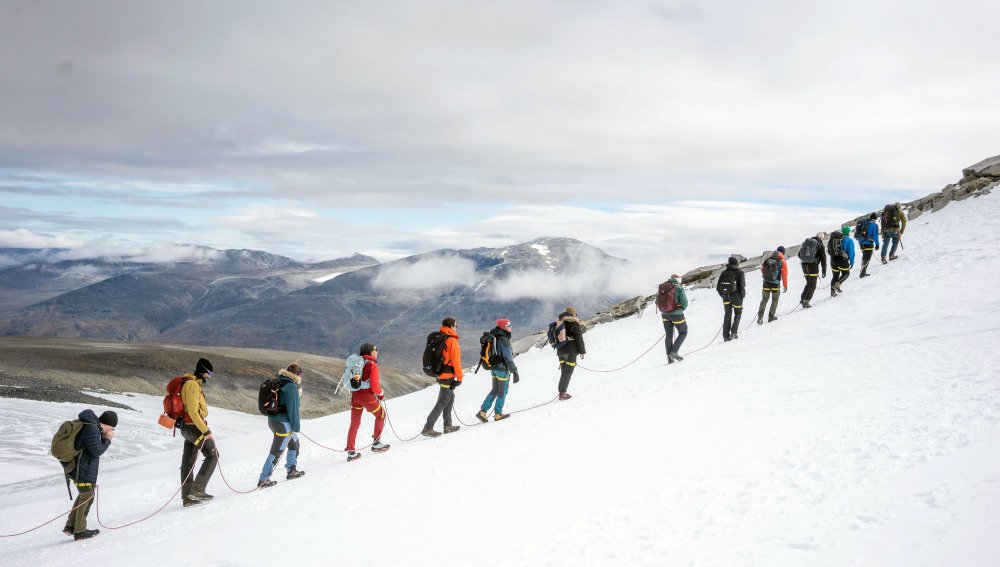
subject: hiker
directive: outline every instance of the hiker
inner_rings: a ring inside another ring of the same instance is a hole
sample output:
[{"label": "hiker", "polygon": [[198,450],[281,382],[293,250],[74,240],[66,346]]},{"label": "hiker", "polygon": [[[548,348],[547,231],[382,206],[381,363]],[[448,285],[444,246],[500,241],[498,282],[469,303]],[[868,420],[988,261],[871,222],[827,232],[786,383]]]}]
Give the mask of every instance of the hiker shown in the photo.
[{"label": "hiker", "polygon": [[784,292],[787,292],[788,283],[787,274],[787,264],[784,259],[784,246],[778,246],[776,250],[764,260],[761,266],[763,285],[763,293],[758,312],[757,325],[763,324],[763,316],[769,300],[772,300],[768,316],[768,323],[777,320],[776,312],[783,283]]},{"label": "hiker", "polygon": [[[888,252],[888,260],[893,260],[897,259],[896,250],[898,245],[901,244],[901,239],[906,227],[907,219],[900,202],[896,202],[895,205],[889,204],[884,207],[881,217],[881,227],[883,239],[881,251],[881,261],[884,265],[888,263],[886,258]],[[892,245],[890,250],[890,241]]]},{"label": "hiker", "polygon": [[831,297],[836,297],[837,294],[842,293],[841,285],[849,276],[855,260],[855,250],[853,241],[849,236],[851,227],[843,226],[840,231],[832,232],[828,247],[832,272]]},{"label": "hiker", "polygon": [[104,411],[99,418],[92,409],[88,409],[79,413],[78,417],[80,424],[76,424],[78,431],[71,442],[77,454],[71,465],[66,465],[67,479],[72,480],[78,490],[78,495],[69,513],[63,533],[77,541],[92,538],[100,533],[99,529],[87,529],[87,516],[93,503],[94,493],[98,475],[100,458],[111,444],[118,421],[117,414],[113,411]]},{"label": "hiker", "polygon": [[[725,342],[737,339],[746,291],[745,286],[745,274],[739,267],[738,257],[730,256],[725,269],[720,275],[716,285],[716,289],[723,301],[724,311],[724,320],[722,333]],[[668,350],[668,363],[669,361],[669,348]],[[686,331],[686,322],[684,326]]]},{"label": "hiker", "polygon": [[822,277],[827,278],[827,256],[824,250],[823,238],[825,234],[821,232],[814,237],[807,238],[800,247],[798,254],[801,263],[801,267],[806,281],[806,285],[800,297],[800,303],[803,308],[811,308],[810,302],[814,294],[820,275],[820,267],[822,271]]},{"label": "hiker", "polygon": [[578,318],[576,309],[572,306],[566,308],[559,316],[557,323],[563,325],[563,329],[559,336],[566,341],[556,350],[560,364],[560,379],[558,385],[558,400],[569,400],[572,396],[567,392],[569,383],[576,366],[577,357],[584,358],[586,351],[583,335],[585,328]]},{"label": "hiker", "polygon": [[[213,366],[206,358],[199,358],[193,374],[185,375],[181,391],[184,413],[181,434],[184,439],[184,445],[180,472],[182,481],[181,493],[183,506],[187,507],[211,500],[214,496],[205,492],[208,483],[217,465],[218,457],[215,441],[206,421],[208,410],[203,388],[212,375]],[[204,458],[196,477],[193,472],[199,449]]]},{"label": "hiker", "polygon": [[277,377],[281,384],[278,394],[279,413],[268,416],[268,425],[273,434],[270,452],[266,458],[257,484],[258,488],[266,488],[277,484],[270,477],[283,452],[287,450],[285,464],[287,481],[303,476],[305,472],[297,469],[297,458],[299,454],[300,446],[298,435],[300,431],[300,406],[301,382],[303,371],[299,365],[294,363],[278,372]]},{"label": "hiker", "polygon": [[442,361],[441,372],[437,377],[439,392],[437,402],[429,414],[424,428],[420,434],[429,437],[439,437],[441,433],[433,429],[438,418],[443,416],[443,432],[446,434],[458,431],[460,427],[452,424],[452,418],[455,395],[454,390],[461,384],[463,376],[460,347],[458,340],[457,327],[457,321],[451,317],[447,317],[442,322],[439,332],[445,335],[444,347],[442,353]]},{"label": "hiker", "polygon": [[359,459],[362,455],[355,450],[355,444],[363,413],[367,411],[375,417],[372,451],[377,452],[383,452],[389,449],[390,445],[381,442],[380,438],[384,427],[386,414],[382,401],[385,397],[380,385],[379,373],[377,361],[378,353],[378,348],[370,343],[364,343],[358,350],[364,361],[362,372],[358,377],[360,389],[352,392],[351,403],[351,418],[347,441],[348,461]]},{"label": "hiker", "polygon": [[[688,331],[688,327],[683,310],[689,305],[684,288],[680,285],[680,276],[673,273],[668,281],[659,285],[657,303],[665,333],[665,347],[667,355],[668,364],[684,360],[679,354],[679,349],[686,338]],[[676,341],[674,337],[675,329],[677,333]]]},{"label": "hiker", "polygon": [[867,270],[874,250],[879,250],[880,246],[879,235],[879,229],[875,221],[878,215],[873,212],[866,218],[858,222],[855,231],[855,235],[862,252],[862,267],[859,278],[869,277]]},{"label": "hiker", "polygon": [[512,327],[509,319],[504,318],[496,320],[496,327],[489,332],[496,338],[497,354],[503,359],[490,369],[492,380],[492,389],[485,399],[476,417],[483,423],[487,422],[487,412],[493,407],[495,422],[506,418],[510,416],[502,411],[509,388],[509,382],[512,376],[514,384],[519,381],[519,374],[514,359],[513,349],[511,345]]}]

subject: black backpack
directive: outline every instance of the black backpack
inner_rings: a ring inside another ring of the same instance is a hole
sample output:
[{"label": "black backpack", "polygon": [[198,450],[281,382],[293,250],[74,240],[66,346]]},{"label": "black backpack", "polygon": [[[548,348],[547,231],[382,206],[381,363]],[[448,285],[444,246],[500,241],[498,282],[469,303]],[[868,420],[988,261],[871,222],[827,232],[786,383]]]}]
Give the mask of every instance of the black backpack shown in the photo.
[{"label": "black backpack", "polygon": [[[565,322],[556,321],[549,324],[547,335],[547,339],[550,345],[555,349],[561,348],[567,345],[569,341],[566,330]],[[562,336],[563,340],[560,340],[560,335]]]},{"label": "black backpack", "polygon": [[427,376],[434,377],[438,377],[443,371],[444,363],[443,356],[443,352],[447,335],[439,330],[428,334],[422,362],[423,371]]},{"label": "black backpack", "polygon": [[869,239],[867,233],[869,229],[869,225],[870,221],[868,218],[863,218],[858,221],[855,227],[855,238],[859,240],[859,241],[863,240],[868,241]]},{"label": "black backpack", "polygon": [[807,238],[802,244],[798,253],[798,257],[802,263],[817,263],[817,255],[820,245],[816,238]]},{"label": "black backpack", "polygon": [[738,282],[738,269],[727,269],[720,274],[717,286],[717,291],[725,298],[737,290]]},{"label": "black backpack", "polygon": [[883,228],[895,229],[900,227],[899,210],[896,206],[891,204],[885,206],[882,215],[882,220]]},{"label": "black backpack", "polygon": [[763,278],[767,281],[779,281],[781,276],[781,260],[776,256],[772,256],[763,261],[762,268]]},{"label": "black backpack", "polygon": [[287,408],[280,404],[279,397],[280,390],[283,384],[279,378],[272,378],[261,383],[258,398],[258,407],[260,414],[268,416],[274,416],[286,412]]},{"label": "black backpack", "polygon": [[843,243],[844,237],[840,231],[836,231],[831,234],[830,240],[828,243],[828,251],[832,259],[835,257],[842,259],[848,259],[849,256],[846,250],[843,249]]},{"label": "black backpack", "polygon": [[474,372],[477,373],[479,368],[484,368],[488,370],[497,368],[504,363],[504,359],[499,353],[497,336],[490,331],[483,333],[480,339],[481,348],[479,364]]}]

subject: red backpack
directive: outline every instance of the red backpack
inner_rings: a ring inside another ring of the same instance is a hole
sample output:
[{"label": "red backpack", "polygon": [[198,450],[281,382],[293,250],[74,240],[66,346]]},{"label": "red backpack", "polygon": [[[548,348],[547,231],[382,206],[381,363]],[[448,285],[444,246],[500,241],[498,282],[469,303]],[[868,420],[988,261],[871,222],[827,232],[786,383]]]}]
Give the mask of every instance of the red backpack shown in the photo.
[{"label": "red backpack", "polygon": [[673,311],[677,308],[675,296],[675,284],[670,280],[659,285],[658,292],[658,296],[656,302],[657,307],[661,313],[668,313]]},{"label": "red backpack", "polygon": [[160,425],[169,428],[174,428],[179,420],[182,424],[187,416],[184,407],[181,392],[184,383],[191,378],[182,375],[174,377],[166,386],[166,394],[163,400],[163,405],[164,411],[159,420]]}]

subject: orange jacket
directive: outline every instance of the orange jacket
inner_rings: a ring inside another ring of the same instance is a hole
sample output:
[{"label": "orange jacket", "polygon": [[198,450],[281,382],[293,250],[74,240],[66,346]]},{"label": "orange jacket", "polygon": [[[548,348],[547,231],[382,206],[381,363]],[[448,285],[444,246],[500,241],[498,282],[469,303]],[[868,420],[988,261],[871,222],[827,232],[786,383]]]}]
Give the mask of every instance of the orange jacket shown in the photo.
[{"label": "orange jacket", "polygon": [[461,383],[463,376],[463,372],[461,358],[460,346],[458,341],[459,337],[454,328],[442,326],[439,331],[447,335],[443,352],[443,365],[452,367],[455,372],[442,372],[437,379],[444,380],[454,378]]},{"label": "orange jacket", "polygon": [[778,252],[779,257],[782,261],[781,272],[781,276],[784,288],[788,288],[788,265],[785,259],[784,253]]}]

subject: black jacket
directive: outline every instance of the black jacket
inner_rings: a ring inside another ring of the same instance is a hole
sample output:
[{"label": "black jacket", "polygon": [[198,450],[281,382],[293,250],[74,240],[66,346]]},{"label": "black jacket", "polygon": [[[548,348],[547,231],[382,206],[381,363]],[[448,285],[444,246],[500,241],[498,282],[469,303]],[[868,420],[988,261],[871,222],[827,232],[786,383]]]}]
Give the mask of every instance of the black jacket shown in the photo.
[{"label": "black jacket", "polygon": [[811,262],[811,264],[819,264],[822,268],[822,273],[825,275],[827,272],[827,255],[823,241],[819,238],[813,237],[813,239],[817,241],[819,246],[816,255],[816,262]]},{"label": "black jacket", "polygon": [[719,277],[716,288],[717,291],[723,299],[728,300],[733,297],[744,298],[746,294],[745,283],[745,272],[737,266],[727,266],[723,273],[730,271],[735,271],[735,276],[736,286],[734,290],[730,292],[729,297],[725,296],[721,290],[720,287],[722,279],[722,275]]},{"label": "black jacket", "polygon": [[576,317],[564,317],[563,321],[565,325],[567,340],[567,344],[556,351],[559,355],[575,353],[578,354],[586,354],[586,350],[583,335],[583,329]]},{"label": "black jacket", "polygon": [[78,417],[85,424],[78,434],[74,443],[74,447],[82,452],[78,458],[76,466],[69,476],[78,483],[96,483],[98,475],[100,457],[110,445],[111,441],[103,438],[98,417],[92,410],[88,409],[81,412]]}]

